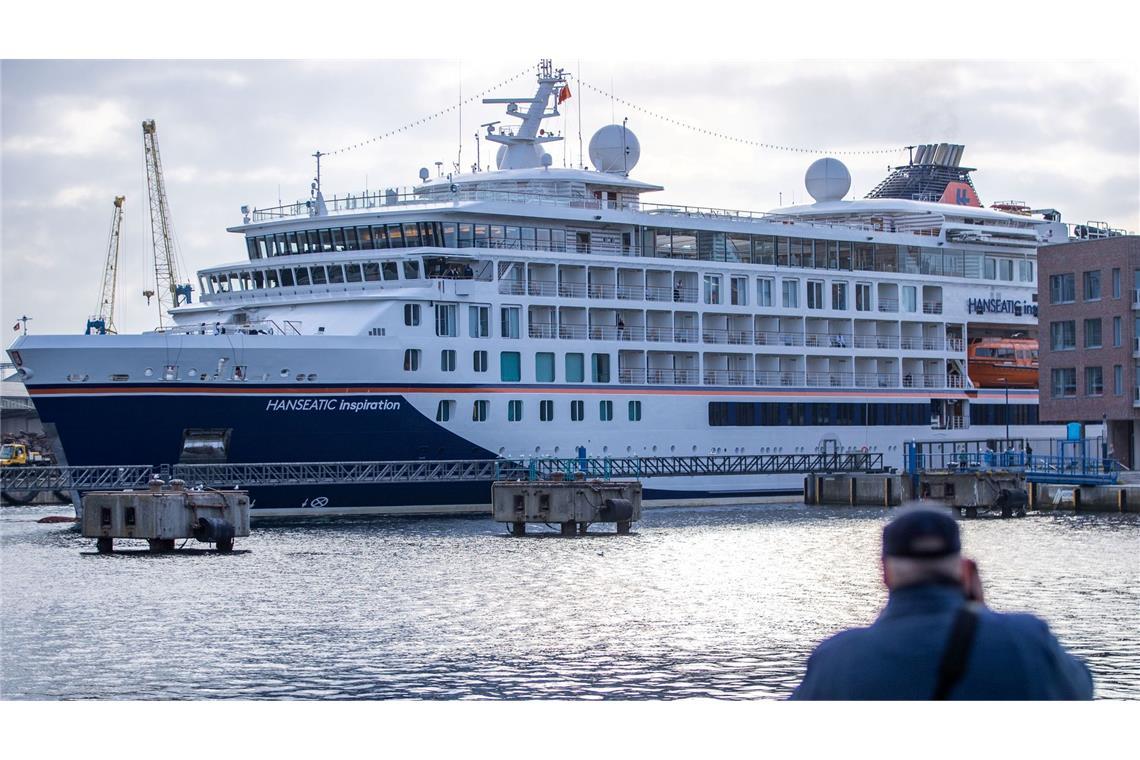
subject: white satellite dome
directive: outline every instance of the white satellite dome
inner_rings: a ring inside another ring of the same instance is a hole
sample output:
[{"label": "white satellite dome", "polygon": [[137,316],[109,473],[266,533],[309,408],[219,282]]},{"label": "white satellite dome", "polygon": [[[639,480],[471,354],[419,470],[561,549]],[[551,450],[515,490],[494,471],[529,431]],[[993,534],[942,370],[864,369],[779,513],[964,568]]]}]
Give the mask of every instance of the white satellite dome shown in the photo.
[{"label": "white satellite dome", "polygon": [[[503,144],[497,149],[495,162],[496,168],[501,169],[506,168],[503,164],[509,147],[514,147],[516,151],[521,152],[516,154],[516,164],[518,163],[520,155],[526,157],[521,159],[524,166],[517,165],[511,168],[524,168],[532,166],[542,166],[542,159],[547,153],[543,147],[539,144],[510,146]],[[534,150],[534,160],[532,164],[528,154],[520,153],[529,147]]]},{"label": "white satellite dome", "polygon": [[609,173],[628,174],[636,165],[640,156],[640,145],[634,133],[622,125],[612,124],[601,128],[592,137],[589,144],[589,155],[592,163],[598,171]]},{"label": "white satellite dome", "polygon": [[851,184],[851,178],[848,169],[842,162],[835,158],[825,157],[816,161],[809,166],[805,176],[805,183],[807,191],[817,202],[834,201],[841,200],[849,191]]}]

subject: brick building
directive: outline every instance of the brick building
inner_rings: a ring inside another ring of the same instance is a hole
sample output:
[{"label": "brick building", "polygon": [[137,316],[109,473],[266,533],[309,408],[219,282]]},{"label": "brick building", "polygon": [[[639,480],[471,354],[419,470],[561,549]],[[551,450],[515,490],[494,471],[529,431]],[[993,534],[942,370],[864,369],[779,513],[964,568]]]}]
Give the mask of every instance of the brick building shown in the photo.
[{"label": "brick building", "polygon": [[1040,418],[1042,422],[1065,422],[1106,423],[1111,455],[1134,470],[1137,466],[1140,407],[1140,237],[1133,235],[1039,247],[1038,252],[1040,371]]}]

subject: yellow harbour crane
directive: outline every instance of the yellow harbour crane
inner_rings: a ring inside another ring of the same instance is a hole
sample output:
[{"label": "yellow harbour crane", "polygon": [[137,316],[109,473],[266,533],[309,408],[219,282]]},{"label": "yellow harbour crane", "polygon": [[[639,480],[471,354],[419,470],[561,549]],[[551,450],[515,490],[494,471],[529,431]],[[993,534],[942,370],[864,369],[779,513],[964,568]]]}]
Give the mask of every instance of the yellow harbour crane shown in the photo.
[{"label": "yellow harbour crane", "polygon": [[114,313],[123,208],[125,196],[115,196],[109,243],[104,266],[100,299],[94,315],[87,320],[86,334],[104,334],[117,332],[114,322]]},{"label": "yellow harbour crane", "polygon": [[187,283],[181,283],[177,267],[174,235],[164,181],[155,123],[153,119],[142,122],[146,171],[150,211],[152,241],[156,281],[156,291],[143,291],[149,303],[152,296],[157,296],[159,312],[159,326],[162,327],[168,310],[191,301],[192,286]]}]

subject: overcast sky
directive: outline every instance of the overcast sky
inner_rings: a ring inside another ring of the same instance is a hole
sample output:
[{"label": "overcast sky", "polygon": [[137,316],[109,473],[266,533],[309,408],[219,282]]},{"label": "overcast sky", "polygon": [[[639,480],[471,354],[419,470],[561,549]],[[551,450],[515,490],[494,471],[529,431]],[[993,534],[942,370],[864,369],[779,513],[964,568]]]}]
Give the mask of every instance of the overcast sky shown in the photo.
[{"label": "overcast sky", "polygon": [[[534,65],[528,57],[512,60],[268,62],[248,61],[6,61],[0,64],[0,169],[2,173],[2,317],[8,345],[17,316],[31,316],[30,332],[79,333],[96,306],[114,195],[126,195],[117,320],[122,333],[152,329],[157,315],[141,296],[146,277],[152,278],[140,121],[156,119],[173,221],[188,279],[201,267],[243,259],[244,245],[224,228],[240,222],[240,205],[270,206],[306,197],[315,150],[330,151],[405,126]],[[547,146],[557,164],[579,162],[579,109],[584,145],[597,128],[627,117],[642,146],[642,157],[632,176],[667,188],[652,200],[757,210],[806,201],[802,175],[810,162],[832,150],[871,150],[924,142],[961,142],[983,204],[1010,199],[1061,210],[1066,221],[1104,220],[1117,227],[1140,230],[1140,87],[1135,67],[1127,63],[1057,63],[929,61],[849,62],[619,63],[592,59],[554,61],[570,70],[573,96],[552,128],[567,133],[567,143]],[[480,123],[503,118],[502,107],[471,103],[456,111],[395,136],[323,160],[323,186],[329,195],[415,183],[419,167],[461,161],[465,172],[475,160],[474,134]],[[764,150],[690,132],[610,100],[575,82],[579,78],[640,106],[701,127],[759,141],[812,149],[808,154]],[[887,174],[887,165],[905,162],[905,153],[841,156],[853,175],[852,197],[861,197]],[[530,73],[493,95],[526,97],[534,93]]]}]

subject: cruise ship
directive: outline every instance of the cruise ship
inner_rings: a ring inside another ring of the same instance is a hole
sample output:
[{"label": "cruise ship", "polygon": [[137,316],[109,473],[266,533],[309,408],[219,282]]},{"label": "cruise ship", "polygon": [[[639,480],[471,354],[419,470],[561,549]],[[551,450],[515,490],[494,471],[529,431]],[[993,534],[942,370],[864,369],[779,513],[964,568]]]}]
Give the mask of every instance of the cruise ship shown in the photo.
[{"label": "cruise ship", "polygon": [[[901,464],[904,441],[1059,437],[1061,428],[1037,423],[1037,388],[975,387],[970,378],[967,347],[978,338],[1037,337],[1036,249],[1069,236],[1056,211],[1016,212],[982,207],[959,145],[923,145],[864,199],[847,200],[851,176],[839,160],[824,157],[807,168],[806,186],[815,202],[755,213],[651,201],[663,187],[634,177],[641,146],[626,124],[604,125],[588,143],[593,169],[556,167],[542,145],[561,139],[542,127],[569,93],[566,75],[545,62],[538,67],[536,94],[505,103],[510,125],[490,126],[484,139],[499,146],[495,170],[433,176],[423,169],[416,187],[328,198],[317,183],[305,202],[250,210],[229,231],[242,237],[245,259],[199,271],[195,299],[172,308],[167,326],[140,335],[22,335],[8,350],[46,427],[59,437],[58,459],[71,465],[428,460],[496,458],[870,451]],[[252,489],[255,514],[270,516],[487,511],[489,483],[424,483],[391,486],[287,485]],[[802,492],[799,475],[651,478],[644,482],[647,504],[743,503]]]}]

